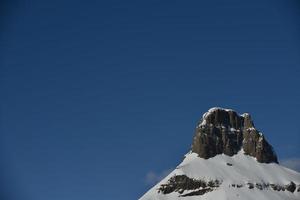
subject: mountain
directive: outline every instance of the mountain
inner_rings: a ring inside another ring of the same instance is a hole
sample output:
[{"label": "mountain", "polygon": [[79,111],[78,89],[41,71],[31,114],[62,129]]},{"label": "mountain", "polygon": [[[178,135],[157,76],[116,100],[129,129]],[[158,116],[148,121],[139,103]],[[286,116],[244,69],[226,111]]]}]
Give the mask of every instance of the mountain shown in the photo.
[{"label": "mountain", "polygon": [[182,162],[166,177],[140,198],[140,200],[300,200],[300,173],[284,167],[278,163],[277,155],[262,133],[256,129],[252,120],[250,114],[246,113],[241,115],[231,109],[217,108],[213,108],[204,114],[201,120],[197,125],[192,143],[191,149],[185,156]]}]

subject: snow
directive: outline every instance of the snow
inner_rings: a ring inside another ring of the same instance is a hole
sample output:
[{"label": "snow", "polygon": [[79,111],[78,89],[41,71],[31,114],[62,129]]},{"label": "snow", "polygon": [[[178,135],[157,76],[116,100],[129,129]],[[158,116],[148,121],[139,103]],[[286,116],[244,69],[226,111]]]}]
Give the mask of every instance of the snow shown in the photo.
[{"label": "snow", "polygon": [[[229,199],[234,200],[238,199],[249,200],[257,200],[255,199],[264,200],[281,200],[283,199],[300,200],[300,192],[296,192],[292,193],[288,191],[276,191],[269,189],[260,190],[256,188],[250,189],[245,186],[241,188],[230,187],[231,184],[245,184],[249,182],[254,183],[270,183],[285,185],[293,181],[296,185],[300,185],[300,173],[289,169],[274,163],[266,164],[257,162],[256,159],[250,156],[244,155],[243,149],[239,153],[231,157],[223,154],[221,154],[209,159],[200,158],[196,153],[188,153],[180,165],[159,183],[147,192],[140,200],[180,200],[178,199],[191,200],[201,199],[210,200],[222,200]],[[200,196],[179,197],[178,193],[174,192],[165,195],[157,192],[157,190],[161,184],[167,183],[169,178],[175,175],[185,175],[191,178],[209,180],[213,180],[217,179],[223,181],[220,187],[213,191]],[[232,166],[226,165],[228,163],[232,164]]]},{"label": "snow", "polygon": [[224,110],[228,112],[233,112],[235,111],[231,109],[227,109],[219,107],[213,107],[209,109],[208,112],[211,113],[217,110]]},{"label": "snow", "polygon": [[248,113],[243,113],[241,116],[245,118],[246,117],[251,115]]}]

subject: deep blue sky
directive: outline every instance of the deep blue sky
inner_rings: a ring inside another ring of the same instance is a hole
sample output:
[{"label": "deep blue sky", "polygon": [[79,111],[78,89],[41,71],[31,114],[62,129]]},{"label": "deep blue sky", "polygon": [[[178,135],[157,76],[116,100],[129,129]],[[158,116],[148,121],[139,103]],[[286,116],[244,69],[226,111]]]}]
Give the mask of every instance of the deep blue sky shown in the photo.
[{"label": "deep blue sky", "polygon": [[214,106],[232,108],[241,113],[250,112],[258,129],[262,131],[275,149],[281,160],[300,157],[300,131],[299,124],[300,102],[300,1],[282,0],[220,1],[109,1],[45,0],[15,1],[1,2],[1,47],[0,51],[1,103],[0,133],[1,139],[1,191],[4,200],[95,200],[103,199],[116,200],[135,200],[151,187],[145,179],[149,172],[159,173],[176,166],[189,149],[196,124],[204,112]]}]

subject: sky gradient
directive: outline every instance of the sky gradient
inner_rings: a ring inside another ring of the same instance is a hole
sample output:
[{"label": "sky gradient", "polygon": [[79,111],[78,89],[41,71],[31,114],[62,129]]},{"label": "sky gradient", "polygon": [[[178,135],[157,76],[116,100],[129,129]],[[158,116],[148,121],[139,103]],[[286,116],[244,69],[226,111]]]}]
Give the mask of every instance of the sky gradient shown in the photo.
[{"label": "sky gradient", "polygon": [[177,165],[190,147],[195,127],[204,112],[215,106],[231,108],[241,113],[250,112],[257,128],[264,133],[282,161],[292,160],[299,163],[300,147],[300,131],[299,124],[300,102],[300,10],[299,1],[283,0],[224,1],[90,1],[46,0],[12,1],[1,2],[0,65],[1,112],[0,119],[0,198],[6,200],[97,200],[101,199],[118,200],[135,200],[150,188],[152,183]]}]

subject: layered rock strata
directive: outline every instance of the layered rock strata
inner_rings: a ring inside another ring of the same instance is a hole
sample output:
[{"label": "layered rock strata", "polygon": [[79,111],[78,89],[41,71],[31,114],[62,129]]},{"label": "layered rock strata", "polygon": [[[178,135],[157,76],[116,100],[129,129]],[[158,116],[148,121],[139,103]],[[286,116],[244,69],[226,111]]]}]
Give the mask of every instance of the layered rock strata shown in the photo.
[{"label": "layered rock strata", "polygon": [[232,156],[242,149],[246,155],[254,156],[258,162],[265,163],[269,163],[273,162],[278,163],[277,157],[271,145],[267,141],[261,132],[256,129],[249,113],[247,113],[240,115],[232,109],[213,108],[204,114],[196,129],[192,144],[191,151],[197,153],[199,157],[207,159],[223,153],[226,155]]}]

